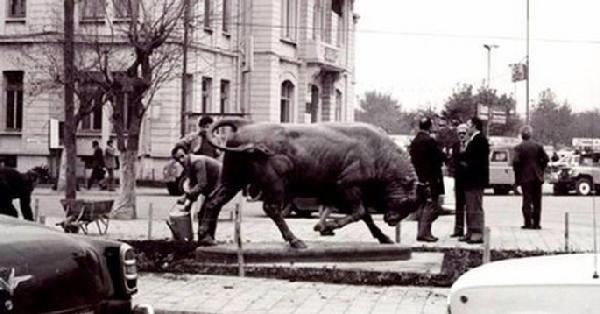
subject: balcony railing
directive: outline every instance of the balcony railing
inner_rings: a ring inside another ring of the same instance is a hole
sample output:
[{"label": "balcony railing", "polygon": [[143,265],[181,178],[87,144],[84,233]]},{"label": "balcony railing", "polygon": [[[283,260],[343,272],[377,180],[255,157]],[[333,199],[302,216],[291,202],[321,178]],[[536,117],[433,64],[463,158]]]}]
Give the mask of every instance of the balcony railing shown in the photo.
[{"label": "balcony railing", "polygon": [[344,58],[343,49],[334,45],[318,41],[309,41],[307,48],[306,57],[306,61],[309,63],[313,63],[318,64],[325,67],[329,70],[336,71],[340,71],[344,70]]}]

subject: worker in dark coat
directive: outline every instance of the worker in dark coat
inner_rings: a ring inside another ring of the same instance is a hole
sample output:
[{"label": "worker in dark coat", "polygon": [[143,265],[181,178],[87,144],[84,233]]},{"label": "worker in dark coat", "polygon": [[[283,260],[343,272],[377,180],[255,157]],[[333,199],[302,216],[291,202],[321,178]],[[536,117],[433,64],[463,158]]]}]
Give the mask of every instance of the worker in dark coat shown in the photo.
[{"label": "worker in dark coat", "polygon": [[218,160],[207,156],[201,155],[187,154],[184,147],[177,147],[172,150],[172,155],[183,167],[187,182],[184,188],[185,193],[183,198],[178,201],[184,205],[184,210],[188,211],[191,210],[191,205],[198,200],[200,195],[207,196],[216,188],[222,166]]},{"label": "worker in dark coat", "polygon": [[540,221],[541,217],[541,211],[542,187],[544,180],[544,171],[549,161],[549,158],[542,145],[532,140],[531,138],[533,130],[530,126],[524,126],[521,130],[521,134],[522,142],[515,147],[512,163],[514,169],[516,184],[521,185],[522,195],[522,211],[524,222],[523,229],[541,229]]},{"label": "worker in dark coat", "polygon": [[434,237],[431,232],[431,224],[436,219],[439,212],[439,196],[444,193],[444,188],[442,170],[443,164],[446,158],[435,139],[431,135],[432,121],[428,118],[422,118],[419,123],[419,131],[411,143],[409,149],[410,156],[420,183],[425,184],[428,188],[428,196],[421,200],[417,212],[418,225],[417,236],[417,241],[434,242],[439,239]]},{"label": "worker in dark coat", "polygon": [[12,203],[13,199],[19,198],[21,214],[24,219],[33,221],[34,219],[31,207],[31,195],[39,179],[44,176],[48,176],[47,169],[42,167],[37,167],[24,173],[19,172],[15,169],[11,168],[0,167],[0,214],[8,215],[15,217],[19,217],[18,213]]}]

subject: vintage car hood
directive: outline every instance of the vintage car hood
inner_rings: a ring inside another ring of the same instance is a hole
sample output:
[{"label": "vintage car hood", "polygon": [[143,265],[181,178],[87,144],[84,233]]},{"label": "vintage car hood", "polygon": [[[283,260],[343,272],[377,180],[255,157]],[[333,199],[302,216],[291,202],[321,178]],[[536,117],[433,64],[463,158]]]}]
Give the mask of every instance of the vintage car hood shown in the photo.
[{"label": "vintage car hood", "polygon": [[67,308],[73,308],[87,304],[94,304],[112,293],[110,277],[106,270],[106,263],[103,253],[103,247],[99,250],[86,240],[58,232],[46,227],[0,215],[0,280],[0,305],[4,304],[4,299],[11,299],[14,304],[14,313],[40,313],[54,311]]},{"label": "vintage car hood", "polygon": [[562,255],[556,255],[537,257],[521,258],[495,262],[487,264],[469,271],[459,278],[452,286],[452,291],[456,291],[461,289],[483,287],[501,287],[547,285],[600,285],[600,279],[593,279],[594,261],[594,254],[564,254]]}]

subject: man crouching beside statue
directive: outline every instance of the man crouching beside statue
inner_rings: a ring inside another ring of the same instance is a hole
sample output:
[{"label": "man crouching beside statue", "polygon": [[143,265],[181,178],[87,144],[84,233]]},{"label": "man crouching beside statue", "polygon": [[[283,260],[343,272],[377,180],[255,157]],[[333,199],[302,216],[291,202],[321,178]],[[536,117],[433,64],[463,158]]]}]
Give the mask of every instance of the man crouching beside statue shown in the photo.
[{"label": "man crouching beside statue", "polygon": [[[183,206],[182,211],[190,213],[193,203],[197,201],[201,194],[205,199],[218,185],[219,176],[221,169],[221,162],[216,159],[203,155],[199,155],[189,154],[184,146],[178,145],[171,150],[171,156],[183,167],[186,180],[184,188],[184,196],[176,203]],[[203,217],[201,212],[198,217]]]}]

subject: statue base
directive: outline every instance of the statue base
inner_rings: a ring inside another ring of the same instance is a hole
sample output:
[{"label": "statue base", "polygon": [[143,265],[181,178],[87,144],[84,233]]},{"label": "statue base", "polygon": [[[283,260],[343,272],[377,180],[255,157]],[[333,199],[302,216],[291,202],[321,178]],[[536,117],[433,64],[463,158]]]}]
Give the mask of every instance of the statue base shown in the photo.
[{"label": "statue base", "polygon": [[[294,249],[284,242],[257,242],[243,244],[242,252],[245,263],[319,262],[356,262],[389,261],[405,261],[411,258],[411,249],[402,245],[358,242],[307,242],[308,249]],[[233,243],[210,247],[197,247],[196,252],[196,261],[208,263],[233,264],[238,262],[238,249]]]}]

